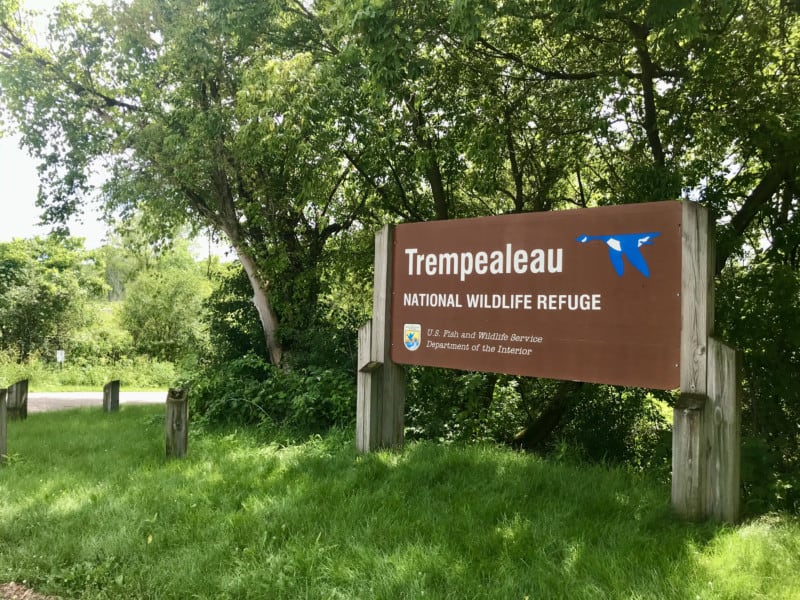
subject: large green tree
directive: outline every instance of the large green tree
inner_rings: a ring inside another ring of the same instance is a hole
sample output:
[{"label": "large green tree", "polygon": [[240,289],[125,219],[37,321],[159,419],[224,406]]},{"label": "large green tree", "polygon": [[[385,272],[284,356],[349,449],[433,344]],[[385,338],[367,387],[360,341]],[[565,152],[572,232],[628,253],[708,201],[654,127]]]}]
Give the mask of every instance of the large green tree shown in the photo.
[{"label": "large green tree", "polygon": [[20,239],[0,244],[0,348],[13,351],[23,360],[36,351],[54,358],[56,349],[65,349],[73,332],[90,318],[86,303],[104,293],[104,283],[91,255],[84,250],[82,240],[73,238],[65,239],[53,236],[46,238]]},{"label": "large green tree", "polygon": [[130,332],[134,348],[137,352],[162,360],[176,362],[202,354],[206,336],[203,324],[203,301],[210,291],[211,284],[204,277],[201,266],[194,261],[186,247],[178,247],[162,253],[150,268],[141,270],[126,287],[121,313],[121,324]]},{"label": "large green tree", "polygon": [[[22,134],[24,144],[41,162],[42,191],[39,199],[48,221],[62,222],[79,208],[89,188],[92,169],[103,167],[110,177],[103,191],[107,209],[125,209],[138,204],[156,216],[157,228],[183,222],[213,227],[229,240],[250,281],[269,353],[275,365],[282,362],[283,344],[277,330],[281,318],[306,318],[296,307],[312,307],[319,292],[317,271],[329,237],[348,227],[365,198],[343,189],[352,169],[337,150],[349,135],[331,112],[347,93],[314,55],[333,51],[315,43],[310,14],[303,3],[174,1],[138,0],[81,7],[62,5],[54,15],[46,45],[35,43],[13,1],[3,0],[0,10],[0,85],[6,110]],[[285,314],[276,312],[276,301]]]}]

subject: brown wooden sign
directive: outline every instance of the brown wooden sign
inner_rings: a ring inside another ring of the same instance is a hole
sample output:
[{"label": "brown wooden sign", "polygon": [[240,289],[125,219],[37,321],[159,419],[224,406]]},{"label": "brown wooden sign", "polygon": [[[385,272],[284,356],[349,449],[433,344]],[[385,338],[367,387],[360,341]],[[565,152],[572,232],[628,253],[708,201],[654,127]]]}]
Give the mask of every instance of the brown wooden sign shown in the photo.
[{"label": "brown wooden sign", "polygon": [[681,302],[681,229],[682,205],[678,202],[653,203],[398,225],[395,230],[392,269],[391,360],[400,363],[672,390],[680,386]]}]

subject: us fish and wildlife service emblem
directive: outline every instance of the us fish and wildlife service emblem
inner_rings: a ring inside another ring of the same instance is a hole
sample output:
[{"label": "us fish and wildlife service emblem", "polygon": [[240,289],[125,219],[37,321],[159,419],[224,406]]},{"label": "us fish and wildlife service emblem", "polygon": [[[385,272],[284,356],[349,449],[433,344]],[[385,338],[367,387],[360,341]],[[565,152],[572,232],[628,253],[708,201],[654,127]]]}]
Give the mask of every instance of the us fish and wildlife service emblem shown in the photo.
[{"label": "us fish and wildlife service emblem", "polygon": [[403,339],[405,348],[410,351],[415,351],[421,346],[421,324],[404,324],[403,335]]}]

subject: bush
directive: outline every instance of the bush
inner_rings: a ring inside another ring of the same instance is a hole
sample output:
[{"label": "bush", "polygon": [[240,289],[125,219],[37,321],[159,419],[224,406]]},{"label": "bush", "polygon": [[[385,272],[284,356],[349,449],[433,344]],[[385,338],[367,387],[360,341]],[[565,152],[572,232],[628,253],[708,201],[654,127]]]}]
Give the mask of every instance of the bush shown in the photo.
[{"label": "bush", "polygon": [[670,468],[671,428],[664,413],[666,393],[662,393],[660,398],[653,392],[645,389],[598,385],[585,385],[572,406],[560,435],[561,442],[585,459],[594,462],[626,463],[637,468],[655,470],[667,474]]},{"label": "bush", "polygon": [[488,373],[466,372],[425,367],[410,367],[407,371],[407,403],[406,412],[407,432],[410,438],[431,439],[443,441],[491,441],[510,442],[514,435],[524,424],[526,415],[521,406],[522,401],[516,377]]},{"label": "bush", "polygon": [[262,358],[254,355],[247,355],[213,368],[208,368],[190,378],[187,383],[191,389],[190,402],[193,413],[207,423],[219,424],[228,423],[289,427],[306,432],[322,432],[333,426],[353,425],[355,415],[355,388],[352,374],[341,371],[311,367],[289,370],[275,368]]},{"label": "bush", "polygon": [[757,263],[744,268],[727,268],[717,287],[716,328],[723,339],[738,349],[742,360],[742,430],[743,434],[742,477],[745,494],[745,506],[748,511],[785,510],[800,512],[800,404],[797,399],[800,388],[800,274],[792,265]]},{"label": "bush", "polygon": [[62,368],[52,363],[43,361],[36,354],[23,362],[18,362],[15,355],[7,352],[0,352],[0,386],[6,386],[21,379],[28,379],[30,391],[101,390],[104,384],[112,380],[119,379],[123,389],[141,390],[150,389],[164,389],[173,385],[176,379],[175,367],[170,363],[156,361],[141,357],[117,361],[97,362],[80,359],[67,360]]},{"label": "bush", "polygon": [[[487,373],[467,372],[421,367],[408,368],[407,405],[407,432],[409,437],[450,441],[484,441],[510,443],[518,432],[537,416],[555,393],[553,381]],[[626,463],[641,469],[655,469],[668,473],[670,459],[670,426],[663,412],[668,394],[658,395],[647,390],[595,385],[585,385],[569,399],[569,408],[554,433],[549,449],[559,455],[567,455],[594,462]]]}]

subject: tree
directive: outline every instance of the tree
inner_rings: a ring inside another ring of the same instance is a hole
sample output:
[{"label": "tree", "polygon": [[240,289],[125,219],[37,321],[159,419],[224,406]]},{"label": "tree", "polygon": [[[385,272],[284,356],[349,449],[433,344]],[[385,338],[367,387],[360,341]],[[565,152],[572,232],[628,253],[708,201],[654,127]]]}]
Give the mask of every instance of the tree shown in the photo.
[{"label": "tree", "polygon": [[65,348],[71,335],[88,317],[86,302],[91,298],[99,297],[105,291],[101,275],[94,268],[90,254],[83,250],[83,241],[75,238],[65,239],[52,236],[47,238],[18,239],[8,243],[0,243],[0,348],[13,350],[24,360],[35,352],[55,356],[55,349]]},{"label": "tree", "polygon": [[[748,261],[765,254],[798,265],[797,225],[800,125],[795,89],[799,74],[800,18],[795,5],[775,0],[723,1],[711,4],[638,0],[633,2],[542,0],[505,2],[417,0],[347,3],[341,8],[354,23],[354,39],[361,52],[369,81],[393,118],[388,133],[407,131],[395,155],[422,156],[422,164],[437,160],[447,193],[445,212],[430,183],[434,211],[417,202],[394,202],[392,215],[421,219],[528,210],[551,210],[572,204],[583,206],[680,198],[705,204],[718,222],[718,270],[747,256]],[[536,432],[534,446],[553,439],[578,394],[567,382],[545,399],[535,397],[529,430]],[[407,169],[398,177],[389,151],[365,178],[385,197],[396,188],[395,197],[414,199],[423,172]],[[413,136],[417,124],[427,136]],[[491,386],[480,396],[492,399]]]},{"label": "tree", "polygon": [[[361,248],[374,227],[399,220],[423,220],[679,198],[708,206],[718,225],[718,270],[752,262],[797,268],[800,257],[800,115],[796,102],[800,24],[796,3],[779,0],[721,0],[710,3],[650,0],[509,0],[500,4],[476,0],[321,0],[278,3],[133,0],[90,9],[62,8],[56,18],[49,48],[33,46],[9,0],[0,0],[0,84],[7,113],[22,131],[26,145],[42,160],[44,214],[55,221],[78,208],[92,166],[105,161],[111,174],[105,197],[108,208],[146,207],[156,229],[187,221],[223,232],[233,244],[250,285],[271,360],[278,365],[319,324],[332,281],[360,276],[370,265],[360,253],[356,262],[338,251],[353,239]],[[570,415],[571,385],[519,385],[530,398],[531,430],[550,440]],[[488,377],[475,387],[477,398],[492,399],[496,380]]]},{"label": "tree", "polygon": [[347,137],[328,111],[346,92],[327,79],[327,71],[309,53],[294,45],[308,16],[301,2],[283,7],[272,3],[133,0],[79,9],[65,4],[56,11],[49,48],[34,46],[10,0],[4,0],[0,14],[0,83],[7,111],[20,129],[25,145],[41,160],[42,192],[39,199],[47,219],[60,223],[79,208],[92,168],[102,164],[111,175],[104,191],[107,207],[148,206],[160,228],[184,221],[221,231],[233,246],[250,282],[271,360],[280,365],[283,353],[274,301],[287,290],[302,291],[304,296],[283,299],[284,307],[313,305],[318,290],[316,269],[329,238],[349,226],[364,198],[341,191],[350,169],[333,149]]},{"label": "tree", "polygon": [[201,323],[203,297],[201,293],[202,277],[198,274],[175,268],[160,269],[142,272],[129,286],[121,313],[122,323],[132,336],[134,349],[138,352],[163,361],[179,362],[185,357],[199,354],[203,338]]}]

